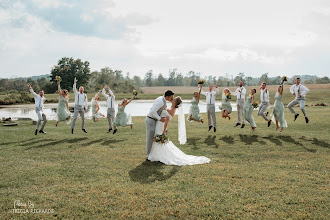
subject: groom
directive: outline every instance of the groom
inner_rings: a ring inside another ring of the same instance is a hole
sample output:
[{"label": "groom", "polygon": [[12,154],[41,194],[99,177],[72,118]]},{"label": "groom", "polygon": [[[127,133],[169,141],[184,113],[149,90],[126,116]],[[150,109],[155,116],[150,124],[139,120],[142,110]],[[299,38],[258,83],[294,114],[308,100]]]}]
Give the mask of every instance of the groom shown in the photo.
[{"label": "groom", "polygon": [[165,117],[160,117],[161,113],[165,108],[166,110],[166,101],[170,101],[169,102],[173,101],[173,98],[174,94],[171,90],[167,90],[164,95],[157,98],[154,102],[147,116],[145,121],[146,123],[146,147],[147,159],[145,160],[149,161],[148,159],[152,146],[155,133],[156,123],[158,121],[165,122]]}]

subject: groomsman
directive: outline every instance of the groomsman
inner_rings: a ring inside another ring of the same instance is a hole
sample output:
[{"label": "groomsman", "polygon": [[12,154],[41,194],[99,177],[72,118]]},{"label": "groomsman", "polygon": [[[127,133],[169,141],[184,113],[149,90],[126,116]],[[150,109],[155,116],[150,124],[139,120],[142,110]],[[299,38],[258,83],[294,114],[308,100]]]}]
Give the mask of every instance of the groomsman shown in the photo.
[{"label": "groomsman", "polygon": [[[216,132],[216,124],[215,107],[215,103],[216,95],[219,93],[218,84],[216,84],[216,91],[213,91],[213,87],[212,84],[209,88],[209,92],[205,92],[201,91],[201,95],[202,94],[206,96],[207,110],[208,121],[209,131],[214,127],[214,132]],[[212,127],[212,122],[213,120],[213,125]],[[211,120],[212,117],[212,121]]]},{"label": "groomsman", "polygon": [[301,80],[298,76],[295,80],[296,84],[294,85],[290,88],[290,92],[295,96],[295,99],[291,102],[287,106],[290,111],[294,114],[294,121],[296,120],[299,115],[299,114],[294,111],[293,106],[297,104],[300,104],[300,107],[305,117],[305,120],[307,124],[309,121],[305,109],[304,110],[306,98],[305,97],[309,90],[308,88],[300,84]]},{"label": "groomsman", "polygon": [[[244,115],[245,99],[246,90],[243,86],[243,81],[240,81],[239,83],[239,87],[237,88],[233,94],[233,95],[237,97],[237,105],[238,117],[238,121],[236,125],[234,127],[241,125],[241,128],[244,128],[245,126],[245,119]],[[242,118],[242,126],[241,123],[241,116]]]},{"label": "groomsman", "polygon": [[[109,125],[109,129],[107,133],[110,133],[112,129],[112,125],[114,128],[113,134],[115,134],[117,132],[117,128],[113,123],[113,122],[115,118],[115,97],[112,91],[108,85],[105,85],[102,91],[102,95],[106,98],[107,102],[107,117]],[[108,96],[105,92],[105,89],[108,89],[109,93],[109,95]]]},{"label": "groomsman", "polygon": [[80,86],[79,89],[79,93],[76,88],[76,82],[79,81],[75,78],[74,80],[73,89],[75,97],[75,101],[74,114],[72,123],[71,127],[72,131],[72,134],[74,134],[74,130],[76,119],[77,121],[78,113],[79,113],[81,117],[82,121],[82,131],[86,133],[88,132],[85,129],[85,122],[84,113],[87,113],[88,107],[88,101],[87,96],[84,92],[84,87]]},{"label": "groomsman", "polygon": [[269,101],[269,92],[266,88],[266,82],[264,82],[261,84],[260,91],[260,99],[261,103],[259,108],[258,115],[261,115],[268,123],[268,127],[270,126],[271,122],[271,120],[266,116],[268,116],[268,112],[267,111],[267,115],[264,113],[270,104]]},{"label": "groomsman", "polygon": [[42,120],[43,122],[41,128],[39,131],[39,133],[41,133],[45,134],[47,133],[43,131],[46,123],[47,123],[46,115],[45,115],[43,111],[44,107],[44,102],[45,98],[44,95],[44,91],[42,90],[39,91],[39,94],[36,94],[30,84],[28,84],[30,91],[33,95],[35,100],[36,114],[37,112],[38,119],[35,132],[35,135],[37,135],[39,126]]}]

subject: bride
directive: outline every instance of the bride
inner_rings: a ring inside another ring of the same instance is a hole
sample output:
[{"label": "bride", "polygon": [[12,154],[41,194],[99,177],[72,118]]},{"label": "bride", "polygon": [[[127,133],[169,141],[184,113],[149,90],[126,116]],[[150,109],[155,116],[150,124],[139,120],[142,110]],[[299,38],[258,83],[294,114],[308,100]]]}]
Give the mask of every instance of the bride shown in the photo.
[{"label": "bride", "polygon": [[[180,166],[185,165],[191,165],[209,163],[210,159],[203,156],[199,156],[187,155],[174,145],[171,141],[167,140],[165,135],[168,123],[175,113],[176,109],[180,107],[182,102],[181,97],[177,97],[173,99],[171,108],[162,111],[161,117],[166,117],[165,122],[157,121],[155,132],[155,138],[152,147],[151,151],[148,157],[148,160],[153,161],[158,161],[163,163],[167,165],[176,165]],[[179,123],[179,138],[180,136],[180,121]],[[184,123],[184,118],[183,121]]]}]

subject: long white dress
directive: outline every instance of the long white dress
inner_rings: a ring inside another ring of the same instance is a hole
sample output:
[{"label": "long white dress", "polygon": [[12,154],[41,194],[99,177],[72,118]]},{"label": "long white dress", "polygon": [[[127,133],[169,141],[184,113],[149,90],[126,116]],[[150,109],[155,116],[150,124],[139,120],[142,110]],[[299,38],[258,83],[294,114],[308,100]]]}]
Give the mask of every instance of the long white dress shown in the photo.
[{"label": "long white dress", "polygon": [[[187,155],[178,148],[170,141],[168,141],[164,144],[160,143],[154,141],[152,147],[151,151],[148,157],[149,161],[158,161],[163,163],[167,165],[176,165],[181,166],[188,165],[192,165],[208,163],[211,162],[209,158],[203,156],[199,156]],[[164,127],[164,122],[158,121],[156,124],[155,135],[160,135],[163,133]],[[167,117],[171,118],[171,115],[165,110],[164,109],[160,117]]]}]

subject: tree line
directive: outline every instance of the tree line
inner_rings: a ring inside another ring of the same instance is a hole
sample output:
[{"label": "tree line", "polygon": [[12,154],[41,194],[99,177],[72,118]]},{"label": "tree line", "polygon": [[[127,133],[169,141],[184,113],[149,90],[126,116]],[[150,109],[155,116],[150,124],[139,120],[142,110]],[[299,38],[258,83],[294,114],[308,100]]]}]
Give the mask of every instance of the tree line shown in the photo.
[{"label": "tree line", "polygon": [[[280,84],[282,76],[270,77],[268,73],[263,73],[260,77],[245,76],[244,72],[239,73],[235,76],[227,74],[224,76],[218,76],[210,75],[206,77],[202,77],[201,73],[193,71],[184,74],[174,69],[169,71],[168,77],[161,73],[155,75],[152,70],[146,72],[143,78],[136,76],[131,77],[129,73],[123,74],[122,70],[114,70],[108,67],[103,68],[98,71],[90,71],[89,62],[71,58],[64,57],[57,62],[51,69],[49,76],[35,79],[36,77],[31,78],[5,79],[0,79],[0,94],[17,94],[28,91],[27,83],[31,84],[35,91],[44,90],[46,94],[56,93],[57,89],[57,85],[56,76],[61,76],[61,87],[72,91],[73,80],[75,76],[79,80],[76,86],[84,86],[86,92],[95,92],[101,90],[105,84],[108,84],[114,92],[121,93],[131,93],[133,89],[141,92],[140,87],[165,86],[196,86],[201,77],[205,82],[205,86],[217,84],[226,87],[238,85],[239,81],[243,80],[247,86],[260,85],[263,81],[270,85]],[[304,84],[325,84],[330,83],[329,77],[320,77],[308,75],[300,75]],[[296,75],[288,79],[288,84],[293,84]]]}]

